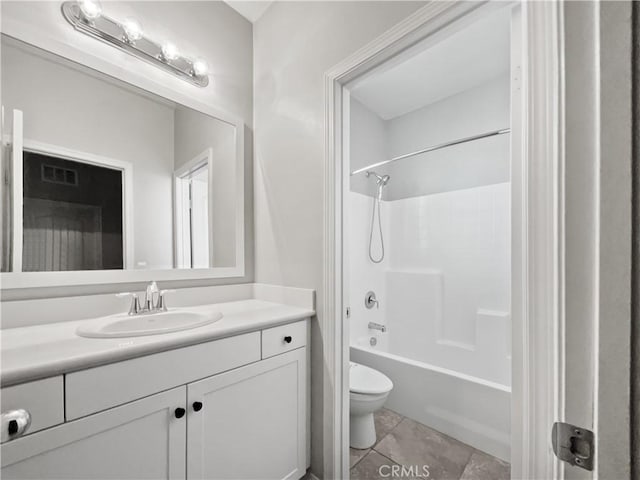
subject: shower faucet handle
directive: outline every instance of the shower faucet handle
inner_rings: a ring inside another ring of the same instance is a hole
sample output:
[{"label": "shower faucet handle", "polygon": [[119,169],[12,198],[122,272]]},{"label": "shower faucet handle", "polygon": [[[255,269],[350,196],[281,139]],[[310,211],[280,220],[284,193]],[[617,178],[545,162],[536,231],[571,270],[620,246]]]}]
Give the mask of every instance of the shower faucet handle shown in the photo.
[{"label": "shower faucet handle", "polygon": [[371,291],[369,291],[365,296],[365,300],[364,302],[367,309],[372,309],[374,305],[378,308],[379,308],[379,301],[377,300],[375,292]]}]

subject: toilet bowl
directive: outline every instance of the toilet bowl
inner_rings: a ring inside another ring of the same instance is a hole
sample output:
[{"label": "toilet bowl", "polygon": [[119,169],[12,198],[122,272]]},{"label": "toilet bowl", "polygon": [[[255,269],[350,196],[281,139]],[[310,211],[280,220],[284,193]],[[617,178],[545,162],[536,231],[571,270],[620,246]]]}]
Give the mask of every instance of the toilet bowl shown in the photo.
[{"label": "toilet bowl", "polygon": [[350,361],[350,446],[359,449],[365,449],[374,445],[376,440],[376,434],[373,414],[383,406],[393,386],[392,381],[384,374],[372,368]]}]

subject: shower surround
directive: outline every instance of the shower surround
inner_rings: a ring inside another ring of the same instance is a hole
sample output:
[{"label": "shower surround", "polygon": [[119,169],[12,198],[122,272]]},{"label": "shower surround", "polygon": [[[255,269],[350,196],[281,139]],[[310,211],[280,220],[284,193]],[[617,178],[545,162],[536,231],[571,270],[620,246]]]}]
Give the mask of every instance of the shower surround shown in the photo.
[{"label": "shower surround", "polygon": [[[382,202],[382,224],[387,256],[380,264],[373,264],[367,256],[372,203],[371,196],[350,192],[349,295],[351,305],[351,359],[382,371],[394,381],[394,388],[387,403],[388,407],[503,459],[509,460],[511,350],[510,307],[510,183],[499,183],[464,189]],[[363,298],[369,290],[374,290],[380,303],[379,308],[366,309]],[[367,329],[369,321],[387,325],[387,333]],[[374,237],[374,251],[378,248]]]}]

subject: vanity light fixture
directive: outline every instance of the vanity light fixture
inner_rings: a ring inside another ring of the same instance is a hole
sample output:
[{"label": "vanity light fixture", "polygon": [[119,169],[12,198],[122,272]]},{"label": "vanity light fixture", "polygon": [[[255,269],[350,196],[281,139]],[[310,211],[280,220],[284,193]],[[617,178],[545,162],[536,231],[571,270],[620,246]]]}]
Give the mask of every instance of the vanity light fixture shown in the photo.
[{"label": "vanity light fixture", "polygon": [[125,39],[128,43],[133,44],[143,36],[143,31],[142,27],[138,21],[133,18],[129,17],[123,21],[122,26],[125,35]]},{"label": "vanity light fixture", "polygon": [[170,61],[174,60],[178,58],[180,54],[178,49],[173,43],[169,42],[165,42],[161,48],[162,57],[166,60]]},{"label": "vanity light fixture", "polygon": [[197,58],[193,63],[193,69],[195,74],[201,76],[207,75],[208,71],[208,66],[207,62],[203,59],[201,58]]},{"label": "vanity light fixture", "polygon": [[63,1],[61,9],[64,18],[78,31],[109,44],[136,57],[165,70],[199,87],[206,87],[209,82],[207,61],[200,58],[193,60],[181,54],[179,48],[171,42],[160,43],[145,36],[141,24],[135,19],[129,17],[120,22],[103,14],[102,7],[98,0]]},{"label": "vanity light fixture", "polygon": [[79,0],[78,3],[80,10],[82,14],[87,20],[91,21],[101,16],[102,8],[100,2],[95,0]]}]

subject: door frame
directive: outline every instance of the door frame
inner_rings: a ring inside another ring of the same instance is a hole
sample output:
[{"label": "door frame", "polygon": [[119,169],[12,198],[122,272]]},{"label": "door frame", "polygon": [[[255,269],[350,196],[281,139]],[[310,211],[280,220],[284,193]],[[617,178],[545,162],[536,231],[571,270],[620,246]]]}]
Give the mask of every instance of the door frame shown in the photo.
[{"label": "door frame", "polygon": [[181,252],[182,241],[181,238],[183,230],[182,217],[182,200],[180,195],[182,188],[181,182],[181,177],[205,165],[208,167],[208,192],[207,196],[208,212],[209,264],[212,265],[214,261],[213,228],[213,214],[212,195],[211,190],[213,182],[214,171],[213,158],[213,148],[209,147],[184,164],[175,169],[173,175],[173,197],[174,219],[174,268],[193,268],[193,266],[185,267]]},{"label": "door frame", "polygon": [[[553,422],[560,418],[564,400],[561,367],[563,363],[564,300],[563,281],[564,235],[561,215],[564,179],[562,68],[563,64],[563,2],[522,2],[522,98],[524,110],[521,135],[521,170],[514,169],[512,175],[514,202],[511,210],[523,221],[513,223],[512,243],[514,264],[512,294],[513,329],[512,334],[513,358],[512,409],[512,478],[559,478],[563,472],[550,448],[550,439],[547,435]],[[348,167],[343,159],[345,118],[343,110],[345,85],[453,22],[485,9],[505,7],[487,2],[433,2],[428,4],[325,73],[325,122],[324,295],[320,325],[323,335],[323,356],[324,478],[348,478],[349,465],[348,438],[349,395],[348,380],[349,341],[343,292],[343,203]],[[538,385],[550,385],[554,388],[540,389]]]},{"label": "door frame", "polygon": [[[134,268],[133,262],[134,256],[134,237],[133,172],[133,164],[126,161],[93,154],[30,139],[23,139],[21,147],[20,157],[22,160],[22,152],[27,152],[39,154],[119,171],[122,173],[122,207],[123,229],[123,268],[128,269]],[[22,251],[23,223],[23,193],[22,164],[12,169],[12,184],[20,187],[14,190],[12,201],[14,208],[13,229],[14,241],[12,247],[12,259],[19,258],[20,270],[12,270],[12,272],[22,272]]]}]

